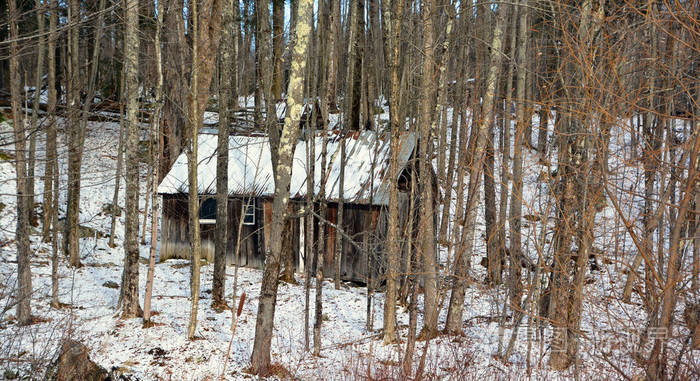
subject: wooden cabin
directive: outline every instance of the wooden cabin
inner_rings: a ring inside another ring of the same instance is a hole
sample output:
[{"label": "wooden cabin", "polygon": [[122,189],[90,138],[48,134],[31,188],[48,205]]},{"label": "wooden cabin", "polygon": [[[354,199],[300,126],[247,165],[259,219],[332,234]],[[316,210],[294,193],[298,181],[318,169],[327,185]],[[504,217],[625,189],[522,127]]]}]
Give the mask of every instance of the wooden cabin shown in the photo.
[{"label": "wooden cabin", "polygon": [[[343,239],[341,262],[341,279],[365,283],[371,263],[373,278],[384,272],[382,255],[389,201],[389,136],[369,131],[353,131],[346,135],[346,161],[345,166],[343,231],[353,239]],[[270,232],[274,191],[274,185],[269,142],[265,135],[233,135],[229,139],[228,193],[228,264],[234,264],[239,224],[242,219],[238,265],[262,269],[266,252],[272,239],[282,239],[281,232]],[[189,258],[187,157],[183,152],[157,189],[163,198],[160,259]],[[216,158],[217,134],[200,132],[198,152],[198,192],[200,196],[200,221],[203,256],[213,260],[216,219]],[[295,149],[290,190],[289,219],[291,234],[290,243],[297,271],[301,271],[305,263],[316,266],[304,258],[304,224],[299,212],[303,209],[307,190],[307,141],[299,140]],[[326,199],[328,207],[327,220],[336,224],[339,196],[340,152],[340,131],[318,131],[315,136],[314,183],[314,197],[319,195],[321,179],[321,155],[323,139],[327,139]],[[402,231],[413,231],[405,228],[410,192],[410,183],[415,173],[413,162],[416,140],[414,133],[404,132],[400,138],[399,166],[400,170],[400,202]],[[339,236],[333,227],[326,224],[324,274],[335,275],[334,254],[335,241]],[[315,242],[322,222],[315,218],[314,229]]]}]

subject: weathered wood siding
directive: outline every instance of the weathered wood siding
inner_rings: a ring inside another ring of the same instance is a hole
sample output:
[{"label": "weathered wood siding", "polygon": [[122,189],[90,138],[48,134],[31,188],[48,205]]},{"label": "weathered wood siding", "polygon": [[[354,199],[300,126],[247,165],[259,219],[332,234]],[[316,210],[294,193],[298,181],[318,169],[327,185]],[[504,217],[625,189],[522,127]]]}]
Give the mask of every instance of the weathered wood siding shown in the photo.
[{"label": "weathered wood siding", "polygon": [[[368,281],[368,274],[369,264],[372,263],[372,277],[380,280],[385,271],[383,249],[382,243],[386,236],[386,224],[379,224],[385,213],[384,207],[352,204],[344,204],[343,230],[347,236],[343,236],[332,227],[327,225],[327,229],[324,256],[324,275],[328,277],[335,277],[335,241],[342,238],[343,242],[342,247],[340,276],[342,280],[364,283]],[[333,224],[337,224],[337,203],[329,203],[327,213],[327,220]],[[318,239],[319,227],[319,222],[316,218],[314,234],[316,240]],[[315,273],[316,264],[314,261],[311,271]]]},{"label": "weathered wood siding", "polygon": [[189,259],[190,253],[187,204],[188,200],[187,195],[163,195],[162,205],[161,246],[159,256],[161,261],[166,259],[173,258]]},{"label": "weathered wood siding", "polygon": [[[353,239],[343,238],[341,261],[341,280],[366,283],[370,262],[372,269],[372,277],[378,286],[382,281],[386,268],[385,258],[388,209],[386,207],[350,204],[346,203],[344,207],[343,231]],[[272,239],[282,239],[282,232],[270,232],[270,225],[272,210],[272,198],[255,198],[255,225],[242,225],[238,261],[239,266],[262,269],[264,264],[265,254]],[[190,248],[188,230],[187,195],[163,195],[162,235],[160,256],[161,260],[172,258],[189,259]],[[244,198],[240,197],[230,197],[228,201],[228,221],[227,264],[234,264],[238,234],[239,221],[242,216]],[[408,234],[413,234],[416,243],[416,226],[409,230],[406,225],[409,211],[409,198],[407,193],[399,191],[400,229],[402,238],[401,273],[407,273],[404,258],[408,255],[407,240]],[[327,225],[327,229],[324,256],[324,274],[331,278],[335,276],[335,241],[341,236],[334,228]],[[202,256],[213,262],[215,238],[215,224],[201,224]],[[291,248],[296,269],[299,269],[300,236],[302,233],[300,225],[301,219],[297,217],[289,220],[292,229]],[[329,203],[327,218],[333,224],[337,224],[337,203]],[[291,201],[289,211],[292,215],[300,208],[302,203]],[[316,218],[314,232],[317,241],[321,222]],[[316,263],[312,263],[312,273],[315,273]],[[419,220],[416,215],[414,223]]]},{"label": "weathered wood siding", "polygon": [[[190,245],[188,231],[187,195],[163,195],[163,207],[160,256],[161,260],[173,258],[189,259]],[[281,234],[270,234],[269,227],[272,209],[272,201],[264,198],[255,198],[255,225],[243,225],[241,229],[238,262],[240,266],[255,268],[263,268],[265,254],[271,239],[281,238]],[[232,197],[228,201],[228,225],[227,264],[231,265],[235,263],[235,254],[237,249],[239,222],[242,214],[244,198]],[[215,224],[200,224],[202,245],[202,257],[213,261],[215,238]],[[292,250],[297,264],[299,245],[299,219],[292,219],[289,223],[292,227]]]}]

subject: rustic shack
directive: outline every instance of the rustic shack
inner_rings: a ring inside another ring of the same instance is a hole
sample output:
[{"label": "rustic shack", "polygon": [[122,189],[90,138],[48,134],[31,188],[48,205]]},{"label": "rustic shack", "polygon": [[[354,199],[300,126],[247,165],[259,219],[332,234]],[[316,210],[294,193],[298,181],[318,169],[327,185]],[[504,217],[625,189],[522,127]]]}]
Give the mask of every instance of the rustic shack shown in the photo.
[{"label": "rustic shack", "polygon": [[[366,282],[369,259],[374,274],[382,272],[382,260],[372,260],[381,254],[381,241],[386,231],[386,215],[389,199],[389,136],[370,131],[353,131],[346,135],[346,160],[345,164],[343,229],[353,240],[344,239],[341,260],[341,276],[344,280]],[[281,239],[281,232],[270,232],[274,189],[274,183],[268,137],[260,135],[237,135],[229,137],[228,195],[228,264],[234,264],[239,222],[243,219],[238,262],[243,267],[262,268],[266,251],[271,239]],[[183,152],[159,186],[158,191],[163,197],[160,258],[189,258],[187,157]],[[216,220],[216,163],[217,134],[200,132],[198,152],[198,192],[200,196],[200,217],[203,257],[213,258]],[[290,226],[292,234],[291,245],[298,271],[304,267],[304,226],[298,212],[302,209],[307,191],[307,142],[299,139],[294,155],[290,193]],[[336,223],[340,176],[340,147],[341,137],[339,131],[318,131],[315,135],[315,196],[319,195],[321,179],[321,151],[323,139],[327,139],[327,161],[326,200],[328,204],[327,220]],[[414,171],[413,159],[416,146],[416,139],[414,133],[404,132],[400,138],[399,166],[400,170],[400,204],[403,211],[408,210],[410,185]],[[334,274],[333,250],[338,233],[327,225],[324,273]],[[318,237],[318,228],[321,222],[316,220],[313,236]],[[402,223],[406,220],[404,211]]]}]

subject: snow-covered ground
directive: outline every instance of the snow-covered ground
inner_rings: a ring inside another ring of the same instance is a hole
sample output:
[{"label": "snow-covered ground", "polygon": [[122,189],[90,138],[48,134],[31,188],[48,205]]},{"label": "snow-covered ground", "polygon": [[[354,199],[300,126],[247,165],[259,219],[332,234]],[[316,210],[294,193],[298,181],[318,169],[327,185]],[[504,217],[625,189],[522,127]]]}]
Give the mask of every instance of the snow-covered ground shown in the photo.
[{"label": "snow-covered ground", "polygon": [[[245,372],[251,355],[262,271],[240,268],[238,295],[245,291],[247,298],[233,339],[230,332],[232,314],[211,309],[212,265],[203,266],[197,340],[187,341],[189,310],[189,268],[186,261],[172,260],[156,264],[153,303],[155,327],[143,328],[141,319],[120,319],[116,308],[119,290],[103,286],[109,281],[120,283],[123,259],[123,216],[117,219],[116,249],[107,245],[108,238],[90,237],[81,239],[82,268],[73,270],[62,257],[60,267],[60,301],[71,307],[58,310],[49,308],[51,283],[50,244],[40,242],[39,235],[32,235],[33,314],[43,321],[27,327],[16,326],[13,308],[4,309],[12,303],[16,277],[14,169],[10,161],[0,159],[0,202],[6,206],[0,211],[0,379],[16,372],[41,380],[48,359],[54,357],[60,340],[69,336],[89,346],[91,358],[106,368],[118,367],[140,379],[218,379],[226,366],[225,380],[253,378]],[[483,238],[483,209],[479,208],[475,252],[472,258],[472,276],[477,280],[467,290],[463,322],[465,337],[441,336],[426,343],[417,343],[413,368],[417,368],[425,352],[424,376],[430,379],[527,379],[528,363],[533,379],[622,378],[613,368],[617,368],[630,378],[644,373],[632,359],[636,332],[642,332],[647,320],[643,309],[636,304],[624,304],[619,301],[623,279],[621,261],[630,259],[631,246],[616,215],[609,204],[598,217],[596,245],[612,259],[601,264],[601,271],[590,274],[585,293],[583,324],[586,338],[580,342],[581,362],[562,373],[548,370],[551,330],[547,328],[528,337],[527,318],[523,320],[510,362],[503,363],[493,357],[499,345],[498,310],[505,300],[505,288],[492,289],[482,286],[483,270],[478,264],[485,250]],[[378,330],[382,325],[383,293],[373,295],[373,330],[366,330],[366,289],[346,285],[335,291],[332,282],[324,282],[322,357],[315,357],[304,350],[304,276],[297,274],[299,285],[280,284],[272,345],[272,361],[287,370],[280,378],[319,379],[398,379],[408,330],[408,311],[399,307],[398,320],[401,345],[383,346]],[[115,177],[118,124],[89,122],[82,171],[80,223],[108,235],[111,217],[102,210],[111,201]],[[526,149],[524,215],[550,215],[552,203],[543,178],[551,169],[539,164],[537,154]],[[611,168],[617,168],[618,183],[626,188],[643,186],[639,168],[621,162],[625,142],[612,141]],[[552,234],[534,223],[525,226],[523,242],[533,262]],[[59,133],[61,184],[66,184],[67,156],[63,134]],[[147,246],[141,246],[140,298],[145,289]],[[43,174],[44,135],[39,135],[37,179]],[[445,286],[439,327],[444,325],[450,293]],[[227,298],[231,304],[234,267],[227,267]],[[11,127],[6,123],[0,124],[0,142],[10,136]],[[512,325],[508,321],[502,334],[505,347],[510,337]],[[631,218],[636,218],[634,200],[625,201]],[[0,151],[11,151],[11,146],[0,143]],[[36,182],[36,192],[42,194],[42,181]],[[123,180],[119,205],[124,203]],[[142,195],[146,192],[144,181],[140,182]],[[65,205],[65,188],[60,203]],[[226,352],[231,341],[230,356]]]}]

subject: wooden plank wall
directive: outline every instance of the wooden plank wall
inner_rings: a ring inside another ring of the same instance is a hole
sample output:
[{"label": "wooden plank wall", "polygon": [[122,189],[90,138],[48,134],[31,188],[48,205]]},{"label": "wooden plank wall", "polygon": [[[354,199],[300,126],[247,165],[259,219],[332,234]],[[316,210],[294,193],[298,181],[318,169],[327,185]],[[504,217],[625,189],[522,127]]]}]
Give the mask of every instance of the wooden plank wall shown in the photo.
[{"label": "wooden plank wall", "polygon": [[159,259],[161,261],[172,258],[189,259],[189,253],[190,247],[189,243],[187,203],[187,195],[163,195],[163,202],[161,230],[161,245]]},{"label": "wooden plank wall", "polygon": [[[373,206],[350,204],[344,205],[343,231],[352,238],[353,243],[347,237],[343,237],[341,261],[341,280],[366,283],[369,257],[371,256],[373,278],[378,279],[382,277],[385,270],[384,247],[382,243],[386,236],[386,222],[380,222],[386,219],[386,208],[378,206]],[[324,254],[324,276],[335,277],[335,240],[341,236],[333,227],[327,225],[327,230]],[[328,207],[327,220],[333,224],[337,224],[337,203],[330,203]],[[318,239],[319,227],[319,220],[315,219],[314,239]],[[315,273],[316,264],[315,261],[312,265],[312,272]],[[402,213],[407,213],[407,208],[403,208]],[[404,217],[401,224],[405,224]]]},{"label": "wooden plank wall", "polygon": [[[163,195],[163,209],[161,233],[161,242],[160,261],[171,258],[189,259],[190,242],[189,244],[188,222],[187,195]],[[269,246],[269,240],[282,236],[269,233],[269,228],[272,212],[272,199],[254,198],[256,216],[254,225],[245,225],[241,226],[238,264],[241,266],[262,269],[266,251]],[[243,198],[237,197],[230,197],[228,201],[228,229],[227,252],[227,264],[232,266],[235,262],[235,255],[237,248],[239,223],[243,208]],[[213,262],[216,224],[201,224],[202,256]],[[295,263],[298,267],[299,237],[299,218],[288,221],[292,229],[292,247]],[[295,211],[295,205],[290,205],[290,211]]]},{"label": "wooden plank wall", "polygon": [[[345,232],[353,238],[355,245],[347,239],[343,240],[341,263],[341,279],[363,283],[367,282],[368,252],[372,257],[372,277],[380,283],[383,279],[386,263],[384,256],[388,211],[386,207],[345,204],[343,227]],[[281,232],[271,232],[269,226],[272,215],[272,199],[264,198],[255,198],[256,217],[255,225],[242,225],[238,262],[240,266],[262,269],[266,253],[271,239],[282,239]],[[160,260],[171,258],[189,259],[189,247],[187,204],[187,195],[164,195]],[[243,206],[243,197],[230,197],[228,203],[228,222],[229,230],[227,246],[227,264],[234,264],[238,234],[238,228]],[[416,237],[416,229],[405,229],[408,216],[409,198],[407,193],[400,192],[400,232],[402,236],[401,273],[408,273],[405,259],[409,252],[406,244],[409,231]],[[333,227],[327,226],[324,255],[324,274],[329,277],[335,277],[334,247],[338,235]],[[203,256],[213,260],[215,237],[215,224],[203,224],[201,230]],[[293,218],[288,222],[292,229],[292,250],[297,270],[300,246],[301,218]],[[337,223],[337,203],[329,203],[327,219],[333,224]],[[299,203],[291,202],[289,212],[293,214],[299,207]],[[317,240],[319,231],[319,222],[317,219],[314,234]],[[316,264],[312,263],[312,273],[315,273]]]}]

